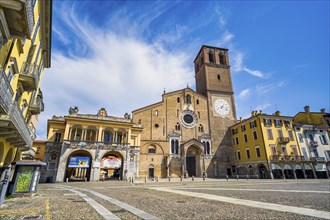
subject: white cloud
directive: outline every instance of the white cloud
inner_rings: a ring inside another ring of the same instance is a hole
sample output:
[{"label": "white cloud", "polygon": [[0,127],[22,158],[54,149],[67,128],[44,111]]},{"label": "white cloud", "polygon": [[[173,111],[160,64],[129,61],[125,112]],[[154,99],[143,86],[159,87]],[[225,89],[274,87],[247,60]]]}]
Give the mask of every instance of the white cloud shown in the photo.
[{"label": "white cloud", "polygon": [[238,53],[234,53],[233,60],[233,66],[232,70],[237,72],[244,71],[248,73],[253,76],[261,78],[266,78],[266,74],[259,70],[254,70],[248,67],[243,64],[244,56],[245,55],[241,52],[236,52]]},{"label": "white cloud", "polygon": [[272,91],[285,85],[285,82],[283,81],[279,82],[267,84],[259,85],[256,86],[256,92],[259,94],[263,94],[268,93]]},{"label": "white cloud", "polygon": [[[40,116],[38,127],[38,133],[42,138],[46,138],[46,128],[47,124],[46,120],[51,118],[54,115],[66,115],[67,111],[70,106],[78,106],[81,113],[97,113],[99,108],[104,107],[108,110],[108,114],[116,116],[123,116],[125,112],[130,112],[138,108],[160,101],[163,90],[171,91],[183,88],[188,84],[190,85],[194,84],[193,69],[192,61],[188,59],[189,56],[182,51],[178,52],[168,51],[163,48],[160,49],[157,44],[149,43],[140,40],[129,35],[125,36],[121,36],[112,32],[105,32],[95,27],[92,28],[85,20],[79,20],[73,12],[70,15],[66,14],[62,19],[68,19],[66,23],[77,36],[81,42],[80,48],[86,52],[81,52],[84,54],[90,52],[89,56],[77,56],[77,51],[72,51],[72,55],[65,55],[57,50],[52,53],[52,67],[45,70],[41,87],[43,91],[46,105],[45,111]],[[185,31],[180,29],[178,32]],[[57,33],[60,35],[66,33]]]},{"label": "white cloud", "polygon": [[238,98],[243,99],[249,97],[251,93],[251,90],[247,88],[247,89],[242,90],[238,96]]}]

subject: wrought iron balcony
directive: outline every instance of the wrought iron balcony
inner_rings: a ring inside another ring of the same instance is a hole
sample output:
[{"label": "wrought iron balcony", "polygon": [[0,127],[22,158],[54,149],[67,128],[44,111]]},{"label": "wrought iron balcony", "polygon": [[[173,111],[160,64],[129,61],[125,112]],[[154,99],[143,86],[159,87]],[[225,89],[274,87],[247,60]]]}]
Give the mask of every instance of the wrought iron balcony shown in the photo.
[{"label": "wrought iron balcony", "polygon": [[289,137],[278,137],[277,141],[278,139],[278,143],[283,144],[289,143],[290,141]]},{"label": "wrought iron balcony", "polygon": [[311,157],[311,159],[310,157],[311,161],[320,162],[324,162],[325,161],[325,157]]},{"label": "wrought iron balcony", "polygon": [[1,67],[0,68],[0,113],[8,114],[10,107],[11,102],[13,98],[14,93],[9,82],[5,73]]},{"label": "wrought iron balcony", "polygon": [[314,147],[317,147],[318,146],[318,142],[314,141],[310,141],[309,144]]},{"label": "wrought iron balcony", "polygon": [[0,7],[3,9],[4,13],[7,23],[8,28],[10,31],[10,35],[13,37],[23,38],[25,37],[29,39],[31,38],[32,33],[34,26],[34,15],[32,1],[28,0],[21,0],[19,1],[0,1]]},{"label": "wrought iron balcony", "polygon": [[37,97],[29,106],[29,111],[30,111],[32,115],[37,115],[44,111],[44,104],[43,99],[38,96]]},{"label": "wrought iron balcony", "polygon": [[20,74],[19,72],[19,77],[18,79],[22,84],[25,91],[32,91],[37,89],[39,81],[39,76],[38,67],[36,64],[32,64],[24,62]]},{"label": "wrought iron balcony", "polygon": [[0,126],[2,134],[1,136],[5,137],[7,141],[17,147],[30,148],[32,148],[32,143],[31,132],[26,123],[21,112],[18,107],[17,103],[16,102],[12,102],[10,106],[8,114],[1,115],[0,120]]}]

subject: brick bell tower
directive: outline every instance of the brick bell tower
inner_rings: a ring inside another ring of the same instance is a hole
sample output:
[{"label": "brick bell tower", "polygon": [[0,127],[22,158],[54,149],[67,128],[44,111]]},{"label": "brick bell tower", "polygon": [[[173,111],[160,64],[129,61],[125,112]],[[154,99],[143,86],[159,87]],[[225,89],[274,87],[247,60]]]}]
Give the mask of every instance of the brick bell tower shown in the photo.
[{"label": "brick bell tower", "polygon": [[199,93],[207,97],[208,103],[209,127],[212,143],[212,153],[213,157],[211,162],[208,166],[207,173],[212,176],[227,175],[225,174],[231,175],[232,173],[231,166],[234,165],[234,156],[232,148],[232,144],[230,136],[229,127],[235,123],[236,119],[236,112],[230,68],[228,54],[228,49],[203,45],[201,48],[194,61],[195,68],[196,90]]}]

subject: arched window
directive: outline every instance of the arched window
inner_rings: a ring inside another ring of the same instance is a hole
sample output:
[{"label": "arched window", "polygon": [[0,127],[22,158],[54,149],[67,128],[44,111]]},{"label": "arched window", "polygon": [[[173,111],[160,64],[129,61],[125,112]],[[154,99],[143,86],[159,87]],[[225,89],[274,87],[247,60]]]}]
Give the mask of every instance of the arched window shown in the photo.
[{"label": "arched window", "polygon": [[149,154],[153,154],[156,153],[156,148],[153,146],[149,146],[148,151]]},{"label": "arched window", "polygon": [[175,130],[178,131],[180,131],[180,124],[178,122],[175,126]]},{"label": "arched window", "polygon": [[179,140],[171,140],[171,154],[179,154]]},{"label": "arched window", "polygon": [[202,143],[204,143],[204,154],[206,155],[210,155],[210,145],[208,141]]},{"label": "arched window", "polygon": [[177,109],[177,117],[179,117],[179,109]]},{"label": "arched window", "polygon": [[219,74],[217,76],[218,81],[219,80],[221,80],[221,78]]},{"label": "arched window", "polygon": [[175,150],[175,140],[171,140],[171,154],[174,154]]},{"label": "arched window", "polygon": [[197,105],[199,105],[199,99],[197,99],[196,102]]},{"label": "arched window", "polygon": [[175,140],[175,154],[179,154],[179,144],[178,140]]},{"label": "arched window", "polygon": [[210,63],[214,63],[214,57],[212,52],[210,52],[212,51],[208,52],[209,60]]},{"label": "arched window", "polygon": [[200,120],[200,112],[198,110],[197,115],[198,113],[198,117]]},{"label": "arched window", "polygon": [[158,116],[158,110],[156,110],[155,113],[156,116]]},{"label": "arched window", "polygon": [[224,51],[220,51],[219,54],[219,58],[221,66],[222,65],[226,65],[226,60]]},{"label": "arched window", "polygon": [[187,104],[191,104],[191,97],[192,96],[188,95],[186,97],[186,102]]},{"label": "arched window", "polygon": [[200,132],[204,132],[203,125],[201,123],[198,128],[199,133]]},{"label": "arched window", "polygon": [[180,103],[180,97],[177,97],[177,103]]}]

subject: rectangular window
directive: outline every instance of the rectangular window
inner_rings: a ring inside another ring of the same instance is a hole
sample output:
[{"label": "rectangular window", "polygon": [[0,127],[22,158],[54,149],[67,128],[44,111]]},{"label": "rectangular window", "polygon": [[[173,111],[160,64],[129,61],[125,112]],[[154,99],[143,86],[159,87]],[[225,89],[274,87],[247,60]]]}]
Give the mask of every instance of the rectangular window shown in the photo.
[{"label": "rectangular window", "polygon": [[256,120],[252,121],[250,123],[250,128],[254,128],[257,127],[256,122]]},{"label": "rectangular window", "polygon": [[257,140],[258,139],[257,134],[256,130],[255,132],[254,130],[253,133],[254,140]]},{"label": "rectangular window", "polygon": [[285,156],[289,155],[287,153],[286,146],[284,145],[281,146],[284,157]]},{"label": "rectangular window", "polygon": [[307,152],[305,147],[303,147],[301,148],[302,152],[303,155],[305,160],[308,160],[308,157]]},{"label": "rectangular window", "polygon": [[284,119],[284,124],[286,128],[287,128],[291,127],[290,122],[291,121],[285,120]]},{"label": "rectangular window", "polygon": [[261,157],[260,147],[259,146],[256,146],[255,150],[256,148],[256,153],[257,157]]},{"label": "rectangular window", "polygon": [[298,153],[296,145],[291,145],[291,150],[294,156],[298,156]]},{"label": "rectangular window", "polygon": [[264,125],[268,127],[268,126],[272,126],[272,122],[271,119],[264,119]]},{"label": "rectangular window", "polygon": [[238,133],[238,129],[237,128],[233,128],[235,129],[232,129],[232,134],[234,135]]},{"label": "rectangular window", "polygon": [[301,133],[298,133],[298,138],[300,143],[303,143],[303,137]]},{"label": "rectangular window", "polygon": [[274,138],[273,137],[272,130],[271,129],[267,129],[267,132],[268,140],[273,140]]},{"label": "rectangular window", "polygon": [[248,149],[246,149],[246,153],[248,160],[250,157],[250,150]]},{"label": "rectangular window", "polygon": [[272,156],[276,156],[277,155],[276,146],[272,144],[271,146],[270,144],[271,154]]},{"label": "rectangular window", "polygon": [[330,161],[330,150],[326,150],[325,153],[325,155],[327,159],[327,161]]},{"label": "rectangular window", "polygon": [[240,151],[237,151],[237,157],[239,161],[241,158]]},{"label": "rectangular window", "polygon": [[282,130],[277,130],[278,135],[279,137],[283,137],[283,133]]},{"label": "rectangular window", "polygon": [[246,131],[246,129],[245,125],[243,125],[242,124],[241,129],[242,132]]},{"label": "rectangular window", "polygon": [[240,144],[239,143],[238,137],[236,137],[236,145]]},{"label": "rectangular window", "polygon": [[282,120],[276,119],[273,121],[275,122],[275,126],[278,127],[282,127]]},{"label": "rectangular window", "polygon": [[321,143],[324,145],[328,144],[328,143],[327,139],[325,135],[320,135],[322,136],[319,136]]},{"label": "rectangular window", "polygon": [[248,135],[244,134],[244,141],[247,142],[248,142],[247,136]]},{"label": "rectangular window", "polygon": [[55,141],[53,142],[61,142],[61,137],[62,133],[56,133],[55,136]]},{"label": "rectangular window", "polygon": [[290,129],[288,132],[289,137],[291,141],[294,141],[294,138],[293,133]]}]

